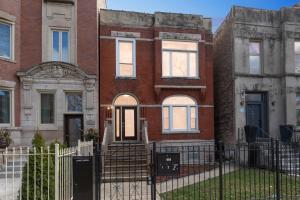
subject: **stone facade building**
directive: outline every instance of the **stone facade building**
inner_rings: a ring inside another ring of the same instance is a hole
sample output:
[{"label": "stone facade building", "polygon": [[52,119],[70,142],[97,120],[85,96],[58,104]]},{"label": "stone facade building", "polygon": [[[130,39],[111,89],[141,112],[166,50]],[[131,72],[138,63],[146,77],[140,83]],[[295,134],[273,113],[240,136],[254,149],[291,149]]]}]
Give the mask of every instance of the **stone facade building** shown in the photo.
[{"label": "stone facade building", "polygon": [[[203,142],[212,143],[214,139],[214,112],[213,85],[212,40],[211,19],[198,15],[167,13],[158,12],[154,14],[109,10],[101,10],[100,15],[100,121],[100,137],[111,142],[118,141],[145,141],[145,130],[150,141],[160,141],[176,143],[196,143]],[[106,133],[111,137],[107,138]]]},{"label": "stone facade building", "polygon": [[12,136],[15,145],[26,145],[30,143],[34,133],[39,130],[49,142],[57,139],[63,142],[70,144],[81,138],[82,131],[91,128],[98,128],[98,44],[98,12],[101,6],[105,6],[105,0],[46,0],[14,1],[0,0],[0,128],[7,128],[12,131]]},{"label": "stone facade building", "polygon": [[216,134],[227,142],[235,142],[243,131],[244,125],[254,125],[260,128],[260,136],[263,137],[269,136],[274,137],[279,137],[279,126],[290,124],[300,129],[300,74],[299,76],[300,68],[300,9],[298,4],[293,7],[284,7],[277,11],[273,10],[267,10],[238,7],[233,7],[225,20],[216,33],[214,44],[214,56],[215,88],[216,108],[215,112]]}]

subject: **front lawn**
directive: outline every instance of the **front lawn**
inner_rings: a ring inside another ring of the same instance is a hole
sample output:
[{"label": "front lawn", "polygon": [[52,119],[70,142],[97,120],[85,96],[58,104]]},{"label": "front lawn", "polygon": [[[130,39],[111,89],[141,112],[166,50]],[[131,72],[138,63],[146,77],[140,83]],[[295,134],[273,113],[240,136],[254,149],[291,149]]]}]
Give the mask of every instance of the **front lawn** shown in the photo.
[{"label": "front lawn", "polygon": [[[254,200],[265,199],[275,199],[275,173],[267,170],[247,169],[243,169],[233,172],[229,173],[223,176],[223,200],[232,199],[245,200],[250,199],[248,200],[256,199]],[[167,193],[161,194],[161,198],[165,200],[171,200],[178,199],[182,200],[187,199],[198,200],[219,200],[220,194],[220,178],[216,177],[198,183],[179,188]],[[292,176],[288,176],[284,174],[280,174],[281,182],[280,188],[282,199],[300,199],[300,177]]]}]

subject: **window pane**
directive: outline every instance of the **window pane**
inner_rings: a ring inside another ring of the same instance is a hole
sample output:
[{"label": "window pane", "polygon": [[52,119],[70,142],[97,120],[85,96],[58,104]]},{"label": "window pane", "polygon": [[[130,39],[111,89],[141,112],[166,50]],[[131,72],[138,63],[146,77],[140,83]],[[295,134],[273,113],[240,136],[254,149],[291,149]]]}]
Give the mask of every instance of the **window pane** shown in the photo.
[{"label": "window pane", "polygon": [[259,55],[260,53],[260,42],[251,42],[249,46],[249,51],[250,55]]},{"label": "window pane", "polygon": [[250,56],[250,73],[253,74],[259,74],[261,73],[261,69],[260,56]]},{"label": "window pane", "polygon": [[296,110],[297,114],[297,125],[299,128],[300,124],[300,109],[298,109]]},{"label": "window pane", "polygon": [[295,54],[300,54],[300,42],[298,41],[294,43],[295,45]]},{"label": "window pane", "polygon": [[162,48],[165,49],[182,50],[184,50],[197,51],[198,47],[198,43],[196,42],[188,42],[172,41],[163,41],[162,44]]},{"label": "window pane", "polygon": [[116,137],[120,137],[120,119],[121,121],[120,116],[120,109],[118,109],[120,108],[116,109]]},{"label": "window pane", "polygon": [[196,124],[197,122],[196,121],[197,117],[196,112],[196,108],[195,107],[191,107],[190,114],[191,115],[190,118],[191,123],[190,126],[191,129],[196,129]]},{"label": "window pane", "polygon": [[59,32],[57,31],[53,31],[53,44],[52,55],[53,53],[52,57],[53,61],[59,61],[60,57],[59,59]]},{"label": "window pane", "polygon": [[54,123],[54,94],[41,94],[41,123],[44,124],[50,124]]},{"label": "window pane", "polygon": [[192,105],[196,105],[195,101],[189,97],[185,96],[172,96],[174,97],[169,97],[164,100],[163,105],[187,105],[185,106]]},{"label": "window pane", "polygon": [[300,93],[297,93],[296,96],[296,105],[297,107],[300,106]]},{"label": "window pane", "polygon": [[68,112],[82,112],[82,95],[80,94],[68,94],[67,97],[67,102]]},{"label": "window pane", "polygon": [[134,137],[135,135],[135,111],[132,109],[125,109],[125,116],[124,114],[125,120],[125,137]]},{"label": "window pane", "polygon": [[132,42],[128,42],[120,41],[119,44],[119,51],[120,61],[119,61],[120,63],[133,64],[133,44]]},{"label": "window pane", "polygon": [[119,65],[120,67],[120,76],[127,76],[131,77],[134,76],[133,67],[133,65],[131,64],[121,64]]},{"label": "window pane", "polygon": [[169,107],[163,107],[163,120],[164,124],[163,125],[163,129],[169,129],[170,128],[169,125]]},{"label": "window pane", "polygon": [[3,23],[0,23],[0,57],[9,58],[11,58],[11,25]]},{"label": "window pane", "polygon": [[67,62],[69,62],[69,39],[68,32],[62,32],[62,61]]},{"label": "window pane", "polygon": [[122,95],[118,97],[117,98],[114,103],[114,105],[119,105],[123,106],[136,105],[138,104],[135,98],[129,95],[125,94],[123,95]]},{"label": "window pane", "polygon": [[295,54],[295,71],[296,73],[300,73],[300,54]]},{"label": "window pane", "polygon": [[187,129],[187,107],[173,107],[173,129],[180,129],[182,130]]},{"label": "window pane", "polygon": [[196,53],[189,53],[189,58],[190,72],[189,76],[192,77],[196,77],[197,75],[197,67],[196,69],[197,63],[197,58]]},{"label": "window pane", "polygon": [[0,124],[3,123],[7,124],[10,123],[10,93],[9,91],[1,90],[0,91]]},{"label": "window pane", "polygon": [[163,52],[162,61],[162,72],[163,76],[168,76],[172,75],[170,73],[170,52]]},{"label": "window pane", "polygon": [[176,77],[186,77],[188,74],[188,69],[187,71],[188,66],[187,59],[188,54],[186,53],[176,52],[172,52],[172,75]]}]

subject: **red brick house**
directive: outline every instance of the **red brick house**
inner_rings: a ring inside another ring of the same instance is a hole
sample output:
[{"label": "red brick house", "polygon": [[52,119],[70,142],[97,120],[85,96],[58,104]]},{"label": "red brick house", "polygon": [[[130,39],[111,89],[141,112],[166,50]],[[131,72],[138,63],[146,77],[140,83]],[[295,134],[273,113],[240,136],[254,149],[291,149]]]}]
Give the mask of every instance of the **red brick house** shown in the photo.
[{"label": "red brick house", "polygon": [[[109,142],[120,141],[140,141],[145,140],[145,130],[150,141],[164,141],[197,143],[202,142],[213,142],[214,136],[214,117],[212,43],[213,37],[211,27],[211,20],[200,15],[179,14],[158,12],[154,14],[149,14],[133,12],[108,10],[101,10],[100,15],[100,73],[99,77],[100,87],[99,102],[100,106],[99,115],[100,136]],[[107,138],[107,134],[113,137]]]}]

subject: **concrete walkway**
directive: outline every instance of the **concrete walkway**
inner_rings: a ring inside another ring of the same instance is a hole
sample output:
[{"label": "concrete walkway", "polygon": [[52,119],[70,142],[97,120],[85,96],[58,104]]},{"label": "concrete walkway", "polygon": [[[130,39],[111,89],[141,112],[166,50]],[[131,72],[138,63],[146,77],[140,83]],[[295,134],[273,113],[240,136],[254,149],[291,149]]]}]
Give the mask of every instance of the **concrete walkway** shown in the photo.
[{"label": "concrete walkway", "polygon": [[[10,178],[6,180],[5,178],[1,178],[0,181],[0,200],[17,200],[20,187],[21,183],[21,178],[15,178],[14,180],[11,178]],[[6,184],[7,182],[7,186]]]}]

